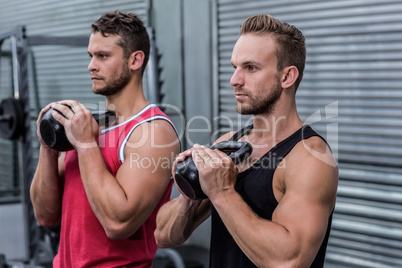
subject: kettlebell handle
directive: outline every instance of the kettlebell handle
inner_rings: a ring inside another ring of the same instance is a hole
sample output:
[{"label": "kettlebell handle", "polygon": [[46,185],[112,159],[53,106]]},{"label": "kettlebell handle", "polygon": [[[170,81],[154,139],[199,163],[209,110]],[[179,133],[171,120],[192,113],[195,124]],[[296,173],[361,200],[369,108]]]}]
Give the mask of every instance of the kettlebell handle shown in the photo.
[{"label": "kettlebell handle", "polygon": [[246,142],[232,141],[222,141],[209,148],[212,150],[217,149],[224,152],[228,153],[230,158],[231,158],[234,163],[234,165],[236,165],[242,162],[248,158],[251,153],[252,149],[251,145],[250,144]]},{"label": "kettlebell handle", "polygon": [[[177,164],[175,175],[174,177],[176,182],[182,193],[193,200],[197,200],[206,199],[207,197],[203,192],[200,185],[199,180],[199,176],[198,171],[193,160],[191,156],[185,159]],[[218,149],[228,154],[234,163],[236,165],[242,162],[248,158],[251,154],[252,150],[252,146],[248,142],[230,141],[224,141],[214,145],[209,149]]]},{"label": "kettlebell handle", "polygon": [[[51,107],[43,116],[41,120],[39,128],[42,139],[45,143],[47,145],[51,148],[58,151],[68,151],[74,149],[73,145],[69,141],[66,135],[64,127],[58,121],[53,118],[52,113],[53,109]],[[91,112],[95,120],[99,125],[103,125],[113,121],[115,117],[115,113],[109,110],[101,111],[93,110]],[[56,110],[59,113],[64,116],[63,114]]]}]

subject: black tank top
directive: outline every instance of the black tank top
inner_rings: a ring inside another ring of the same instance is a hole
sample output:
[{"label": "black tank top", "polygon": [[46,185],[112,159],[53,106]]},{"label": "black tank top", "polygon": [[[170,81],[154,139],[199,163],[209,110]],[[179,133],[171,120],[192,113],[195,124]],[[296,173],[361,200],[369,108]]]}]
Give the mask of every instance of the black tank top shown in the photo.
[{"label": "black tank top", "polygon": [[[297,143],[304,139],[307,139],[313,136],[317,136],[326,141],[309,126],[305,125],[289,137],[276,145],[253,165],[248,169],[238,174],[235,189],[242,196],[244,200],[259,217],[272,221],[272,215],[278,204],[275,198],[273,191],[272,184],[274,172],[281,161],[293,148]],[[214,207],[211,204],[211,222],[212,226],[211,233],[210,260],[210,267],[215,268],[256,267],[240,249],[226,228]],[[311,267],[323,267],[325,256],[332,220],[332,212],[328,224],[326,235]],[[237,132],[230,140],[236,140],[249,133],[253,126],[251,125]]]}]

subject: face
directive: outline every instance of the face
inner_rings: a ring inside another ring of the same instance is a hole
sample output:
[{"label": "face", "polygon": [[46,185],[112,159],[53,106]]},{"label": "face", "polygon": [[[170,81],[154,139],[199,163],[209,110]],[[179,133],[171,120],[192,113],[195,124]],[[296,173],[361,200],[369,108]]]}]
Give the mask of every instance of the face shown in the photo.
[{"label": "face", "polygon": [[131,76],[128,64],[128,60],[123,58],[123,48],[117,44],[120,37],[116,35],[109,35],[108,37],[104,37],[101,33],[97,32],[91,34],[88,47],[88,53],[91,59],[88,68],[91,73],[92,89],[94,93],[106,96],[114,95],[119,92],[129,83]]},{"label": "face", "polygon": [[272,113],[282,93],[282,89],[280,81],[280,76],[277,70],[277,61],[275,53],[275,43],[271,36],[266,34],[260,35],[248,33],[240,36],[233,50],[231,61],[235,70],[231,80],[231,85],[233,86],[236,100],[236,111],[241,114],[268,115]]}]

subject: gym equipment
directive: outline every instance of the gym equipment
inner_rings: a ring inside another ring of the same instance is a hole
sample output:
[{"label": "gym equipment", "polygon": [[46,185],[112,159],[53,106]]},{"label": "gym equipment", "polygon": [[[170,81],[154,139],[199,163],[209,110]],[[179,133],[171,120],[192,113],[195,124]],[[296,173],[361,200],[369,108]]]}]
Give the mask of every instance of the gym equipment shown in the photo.
[{"label": "gym equipment", "polygon": [[[68,151],[74,149],[73,145],[69,141],[66,135],[65,131],[64,126],[57,121],[52,115],[53,110],[51,107],[43,116],[40,123],[40,133],[42,138],[46,145],[55,150],[60,151]],[[97,111],[95,110],[91,112],[94,118],[99,125],[106,125],[112,122],[115,118],[115,113],[109,110],[101,111]],[[62,113],[56,110],[59,113],[64,116]]]},{"label": "gym equipment", "polygon": [[12,97],[6,98],[1,101],[0,106],[0,134],[3,138],[8,139],[12,139],[12,140],[16,139],[20,137],[24,131],[24,124],[25,120],[22,106],[19,100]]},{"label": "gym equipment", "polygon": [[[175,180],[178,186],[183,193],[188,197],[194,200],[206,199],[207,197],[203,192],[200,185],[199,180],[199,174],[192,157],[188,157],[177,164],[175,175]],[[251,154],[252,150],[252,146],[248,142],[230,141],[223,141],[212,146],[211,149],[218,149],[228,154],[234,163],[236,165],[242,162],[248,158]]]}]

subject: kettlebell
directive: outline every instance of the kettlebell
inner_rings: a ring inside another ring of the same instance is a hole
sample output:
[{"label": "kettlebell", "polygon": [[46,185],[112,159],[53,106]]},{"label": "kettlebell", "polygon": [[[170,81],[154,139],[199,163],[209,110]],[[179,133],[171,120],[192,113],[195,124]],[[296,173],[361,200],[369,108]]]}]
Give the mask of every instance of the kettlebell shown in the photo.
[{"label": "kettlebell", "polygon": [[[200,200],[208,198],[203,192],[199,180],[199,176],[198,171],[192,157],[187,157],[182,161],[178,163],[176,168],[175,175],[175,180],[178,186],[182,192],[188,197],[194,200]],[[230,141],[224,141],[214,145],[209,149],[218,149],[228,154],[234,163],[236,165],[244,161],[251,155],[252,151],[252,146],[248,142]]]},{"label": "kettlebell", "polygon": [[[46,145],[53,149],[57,151],[68,151],[74,149],[73,145],[69,142],[63,125],[58,122],[53,116],[52,113],[53,109],[51,107],[43,116],[40,123],[40,133],[42,138]],[[91,112],[94,118],[99,125],[107,125],[115,119],[115,113],[109,110],[101,111],[93,110]],[[56,110],[60,114],[64,116],[62,113]]]}]

